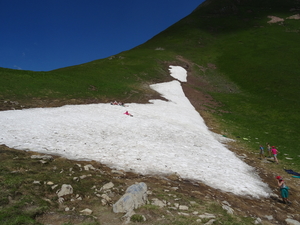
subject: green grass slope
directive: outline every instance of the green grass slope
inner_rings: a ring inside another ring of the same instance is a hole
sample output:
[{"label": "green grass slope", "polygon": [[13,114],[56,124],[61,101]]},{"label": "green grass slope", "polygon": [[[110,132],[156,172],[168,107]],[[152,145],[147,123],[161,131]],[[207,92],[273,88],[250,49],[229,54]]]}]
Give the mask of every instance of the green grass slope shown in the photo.
[{"label": "green grass slope", "polygon": [[[133,49],[108,58],[93,61],[88,63],[47,72],[20,71],[0,68],[0,99],[1,105],[8,101],[30,102],[36,99],[57,100],[62,99],[96,99],[103,102],[114,100],[133,101],[144,102],[156,94],[148,88],[148,84],[165,81],[169,79],[167,68],[169,62],[180,64],[178,54],[193,64],[192,72],[195,76],[202,77],[212,85],[215,89],[206,90],[201,87],[193,87],[211,95],[223,105],[212,115],[218,119],[227,135],[243,142],[254,150],[258,149],[258,145],[268,142],[277,146],[280,152],[279,159],[284,160],[287,165],[296,170],[300,170],[300,144],[298,140],[298,128],[300,124],[300,89],[298,85],[300,77],[300,64],[299,60],[300,50],[300,20],[286,18],[299,13],[300,9],[300,1],[284,0],[207,0],[188,16],[145,43]],[[267,16],[276,16],[284,19],[282,23],[268,23],[271,19]],[[289,161],[284,157],[294,158]],[[241,138],[248,138],[247,142]]]}]

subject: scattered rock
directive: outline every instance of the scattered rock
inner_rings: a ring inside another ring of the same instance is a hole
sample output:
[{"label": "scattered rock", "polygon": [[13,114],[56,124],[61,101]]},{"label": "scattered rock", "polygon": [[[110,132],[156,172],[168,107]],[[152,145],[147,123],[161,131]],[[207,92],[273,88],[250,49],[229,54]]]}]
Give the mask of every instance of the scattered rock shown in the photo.
[{"label": "scattered rock", "polygon": [[205,225],[209,225],[213,224],[216,220],[214,219],[209,220],[207,223],[203,224]]},{"label": "scattered rock", "polygon": [[198,216],[202,219],[214,219],[217,217],[214,215],[209,213],[205,213],[201,215]]},{"label": "scattered rock", "polygon": [[84,175],[80,176],[80,179],[84,179],[88,176],[87,175]]},{"label": "scattered rock", "polygon": [[[153,198],[151,204],[154,205],[155,205],[161,208],[165,207],[166,205],[164,202],[156,198]],[[178,204],[178,206],[175,205],[175,206],[177,209],[179,205],[180,204],[176,203],[174,204]]]},{"label": "scattered rock", "polygon": [[182,212],[178,212],[178,215],[189,216],[189,214],[187,213]]},{"label": "scattered rock", "polygon": [[102,205],[104,205],[111,204],[112,200],[107,194],[103,194],[99,197],[103,198],[101,200]]},{"label": "scattered rock", "polygon": [[294,15],[286,18],[289,19],[300,19],[300,14],[298,14]]},{"label": "scattered rock", "polygon": [[180,176],[176,173],[172,174],[166,177],[169,179],[174,181],[179,180],[180,180]]},{"label": "scattered rock", "polygon": [[95,170],[95,168],[90,164],[84,166],[84,170],[88,171],[91,170]]},{"label": "scattered rock", "polygon": [[110,182],[106,184],[102,187],[103,192],[104,191],[110,189],[115,186],[114,185],[112,182]]},{"label": "scattered rock", "polygon": [[292,219],[290,219],[289,218],[285,220],[288,225],[300,225],[300,222]]},{"label": "scattered rock", "polygon": [[81,211],[80,212],[81,215],[91,215],[93,211],[90,209],[87,208]]},{"label": "scattered rock", "polygon": [[255,224],[261,224],[262,222],[263,221],[259,218],[257,218],[254,223]]},{"label": "scattered rock", "polygon": [[33,155],[32,154],[31,159],[39,159],[51,161],[53,160],[53,157],[49,155]]},{"label": "scattered rock", "polygon": [[272,215],[268,216],[266,214],[265,219],[266,217],[269,221],[274,219]]},{"label": "scattered rock", "polygon": [[65,199],[61,198],[67,195],[73,194],[73,188],[72,186],[67,184],[63,184],[60,190],[57,191],[57,196],[59,197],[59,201],[61,204],[64,200]]},{"label": "scattered rock", "polygon": [[57,187],[58,187],[58,185],[54,185],[52,186],[51,187],[52,191],[53,190]]},{"label": "scattered rock", "polygon": [[187,206],[183,205],[179,205],[179,210],[188,210],[190,208]]},{"label": "scattered rock", "polygon": [[222,205],[222,208],[227,211],[228,214],[233,214],[234,212],[234,210],[230,207],[227,205]]},{"label": "scattered rock", "polygon": [[222,201],[223,205],[226,205],[230,207],[231,205],[226,201]]},{"label": "scattered rock", "polygon": [[42,164],[47,164],[48,162],[49,161],[42,160],[38,161]]},{"label": "scattered rock", "polygon": [[270,23],[274,23],[283,22],[284,20],[284,19],[279,17],[273,16],[269,16],[267,17],[271,19],[271,20],[267,22]]},{"label": "scattered rock", "polygon": [[124,172],[122,171],[115,170],[111,170],[111,173],[120,175],[124,175]]}]

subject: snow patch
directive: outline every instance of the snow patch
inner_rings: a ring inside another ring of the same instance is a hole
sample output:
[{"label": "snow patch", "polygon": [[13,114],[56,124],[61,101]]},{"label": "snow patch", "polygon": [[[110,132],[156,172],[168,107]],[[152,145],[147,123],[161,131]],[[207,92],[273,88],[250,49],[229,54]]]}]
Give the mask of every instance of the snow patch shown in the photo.
[{"label": "snow patch", "polygon": [[[0,126],[1,134],[0,143],[16,149],[36,151],[36,152],[61,155],[71,159],[82,160],[95,160],[115,168],[134,171],[143,174],[165,174],[178,173],[182,178],[198,180],[214,188],[240,195],[259,197],[267,197],[270,191],[269,187],[259,178],[254,169],[238,158],[219,141],[220,136],[215,136],[206,126],[202,118],[185,96],[179,80],[184,80],[183,67],[171,67],[171,74],[179,79],[170,82],[151,85],[151,87],[165,97],[169,101],[157,100],[151,100],[149,104],[127,104],[128,108],[106,104],[71,105],[55,108],[38,108],[0,112]],[[130,112],[134,117],[124,115],[125,110]],[[223,141],[228,139],[222,137]]]}]

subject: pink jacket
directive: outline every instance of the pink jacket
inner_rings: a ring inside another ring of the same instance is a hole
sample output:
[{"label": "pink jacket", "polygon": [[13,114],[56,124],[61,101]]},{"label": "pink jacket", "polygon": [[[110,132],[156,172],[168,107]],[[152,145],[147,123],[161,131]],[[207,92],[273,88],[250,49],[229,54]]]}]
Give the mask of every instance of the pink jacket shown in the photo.
[{"label": "pink jacket", "polygon": [[277,152],[277,149],[273,148],[271,149],[272,153],[273,154],[275,154],[273,155],[277,154],[278,150]]}]

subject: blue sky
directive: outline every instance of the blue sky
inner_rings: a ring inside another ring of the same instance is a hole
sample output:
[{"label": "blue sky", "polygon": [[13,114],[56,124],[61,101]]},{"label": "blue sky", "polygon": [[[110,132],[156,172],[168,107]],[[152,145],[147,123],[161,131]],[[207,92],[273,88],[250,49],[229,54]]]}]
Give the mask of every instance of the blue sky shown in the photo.
[{"label": "blue sky", "polygon": [[165,29],[191,13],[198,6],[205,0],[143,0],[129,0],[125,1],[117,0],[49,0],[45,1],[41,0],[0,0],[0,67],[16,69],[39,71],[47,71],[59,68],[80,64],[94,60],[108,57],[130,49],[145,42]]}]

